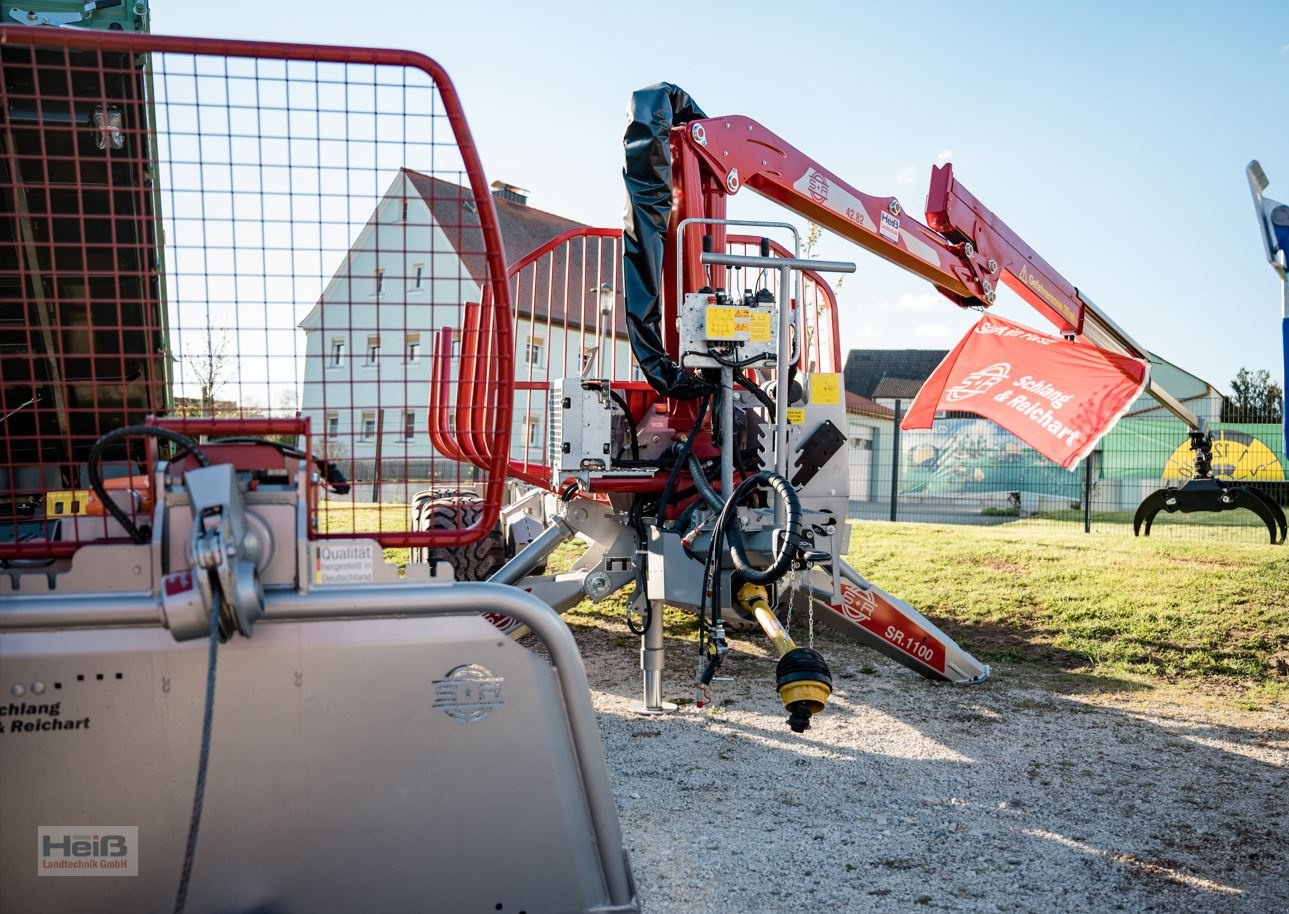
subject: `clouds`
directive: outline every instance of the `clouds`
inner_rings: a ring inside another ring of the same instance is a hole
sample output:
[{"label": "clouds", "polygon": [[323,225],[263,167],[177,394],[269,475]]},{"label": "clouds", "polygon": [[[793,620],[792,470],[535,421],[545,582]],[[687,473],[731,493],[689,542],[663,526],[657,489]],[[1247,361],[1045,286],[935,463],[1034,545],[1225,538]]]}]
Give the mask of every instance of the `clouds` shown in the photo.
[{"label": "clouds", "polygon": [[943,165],[951,159],[953,155],[953,150],[946,148],[941,150],[939,154],[936,157],[935,161],[937,165]]},{"label": "clouds", "polygon": [[919,340],[928,342],[949,341],[955,337],[954,332],[944,324],[936,323],[922,323],[914,326],[913,333]]},{"label": "clouds", "polygon": [[895,179],[898,184],[903,185],[908,185],[913,183],[916,171],[916,166],[911,164],[901,169],[897,174]]},{"label": "clouds", "polygon": [[933,291],[927,291],[919,293],[905,293],[896,301],[895,306],[898,310],[909,312],[926,312],[941,309],[948,303],[944,297]]}]

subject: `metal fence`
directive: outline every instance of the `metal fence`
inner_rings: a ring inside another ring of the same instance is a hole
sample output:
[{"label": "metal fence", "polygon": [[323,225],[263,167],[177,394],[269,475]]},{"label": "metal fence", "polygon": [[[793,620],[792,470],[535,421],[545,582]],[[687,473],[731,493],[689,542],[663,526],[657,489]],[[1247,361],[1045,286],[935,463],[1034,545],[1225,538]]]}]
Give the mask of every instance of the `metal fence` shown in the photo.
[{"label": "metal fence", "polygon": [[[897,427],[907,403],[895,400],[889,416],[851,416],[849,450],[851,485],[850,519],[973,525],[1014,525],[1132,536],[1134,514],[1144,498],[1163,487],[1178,486],[1195,475],[1187,428],[1181,422],[1144,404],[1117,424],[1087,459],[1068,471],[1051,462],[994,423],[964,413],[937,419],[930,431],[902,431]],[[1253,413],[1216,399],[1201,414],[1208,413],[1213,433],[1213,476],[1254,486],[1283,505],[1289,505],[1289,463],[1284,452],[1284,436],[1279,413]],[[1267,542],[1267,527],[1248,509],[1216,512],[1158,513],[1151,532],[1155,536],[1232,541]]]}]

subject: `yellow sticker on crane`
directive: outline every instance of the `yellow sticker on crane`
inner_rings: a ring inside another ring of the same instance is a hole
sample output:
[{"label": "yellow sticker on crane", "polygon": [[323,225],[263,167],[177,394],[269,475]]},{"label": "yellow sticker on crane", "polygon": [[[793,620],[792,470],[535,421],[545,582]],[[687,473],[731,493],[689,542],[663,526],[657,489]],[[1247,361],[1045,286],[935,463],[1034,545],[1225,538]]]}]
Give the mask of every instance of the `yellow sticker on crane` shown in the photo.
[{"label": "yellow sticker on crane", "polygon": [[718,306],[707,306],[706,311],[706,318],[705,335],[707,339],[725,340],[734,339],[736,335],[736,316],[738,309],[732,307]]},{"label": "yellow sticker on crane", "polygon": [[805,410],[802,408],[788,408],[787,413],[788,423],[792,425],[803,425],[805,420]]},{"label": "yellow sticker on crane", "polygon": [[841,403],[841,375],[837,373],[816,373],[811,376],[810,382],[811,386],[811,403],[818,405],[835,405]]},{"label": "yellow sticker on crane", "polygon": [[772,312],[758,309],[750,312],[750,342],[769,342],[772,338]]}]

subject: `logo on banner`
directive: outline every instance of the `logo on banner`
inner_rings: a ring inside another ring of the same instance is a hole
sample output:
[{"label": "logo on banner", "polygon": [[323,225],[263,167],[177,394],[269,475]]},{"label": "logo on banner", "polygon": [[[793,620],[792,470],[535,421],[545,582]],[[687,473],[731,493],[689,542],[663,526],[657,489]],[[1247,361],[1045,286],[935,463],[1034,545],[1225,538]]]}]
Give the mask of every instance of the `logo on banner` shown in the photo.
[{"label": "logo on banner", "polygon": [[945,399],[954,402],[958,402],[989,391],[1009,377],[1011,369],[1010,363],[1001,362],[973,372],[957,384],[945,390]]}]

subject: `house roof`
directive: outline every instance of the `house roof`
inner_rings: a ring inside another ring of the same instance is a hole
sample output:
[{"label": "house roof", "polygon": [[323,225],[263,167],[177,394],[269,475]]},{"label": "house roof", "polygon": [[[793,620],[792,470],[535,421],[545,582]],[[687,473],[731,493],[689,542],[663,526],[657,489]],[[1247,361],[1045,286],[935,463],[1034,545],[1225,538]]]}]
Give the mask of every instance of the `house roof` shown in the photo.
[{"label": "house roof", "polygon": [[883,396],[912,397],[923,382],[948,354],[948,350],[884,349],[856,349],[849,352],[844,369],[845,389],[849,392],[870,398],[878,396],[878,387],[884,378],[917,383],[911,393],[879,394]]},{"label": "house roof", "polygon": [[[536,270],[526,270],[517,287],[512,284],[515,295],[514,308],[520,324],[550,321],[578,328],[595,322],[598,304],[589,290],[607,283],[615,288],[615,336],[626,336],[625,303],[620,267],[614,254],[621,248],[608,239],[598,244],[594,239],[586,246],[572,245],[543,260]],[[471,276],[481,284],[486,277],[482,232],[471,192],[464,187],[409,169],[402,171],[429,208],[433,218],[450,240]],[[565,231],[589,228],[584,224],[494,194],[494,206],[508,266],[514,264]],[[564,287],[568,284],[567,304],[574,306],[566,316]]]},{"label": "house roof", "polygon": [[872,395],[876,399],[894,399],[911,400],[916,396],[923,384],[923,380],[885,376],[878,383]]},{"label": "house roof", "polygon": [[870,399],[847,391],[845,395],[846,412],[878,418],[894,418],[894,411]]}]

